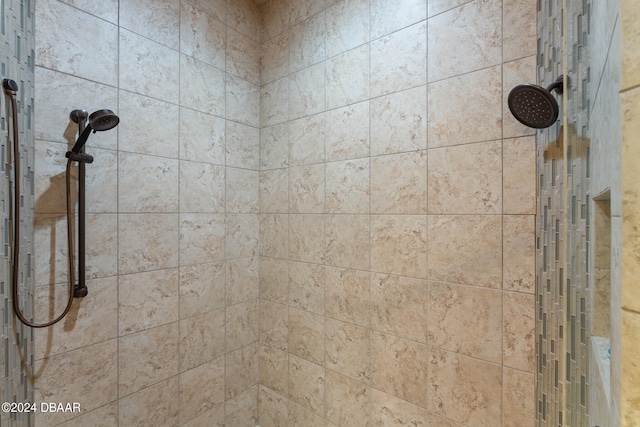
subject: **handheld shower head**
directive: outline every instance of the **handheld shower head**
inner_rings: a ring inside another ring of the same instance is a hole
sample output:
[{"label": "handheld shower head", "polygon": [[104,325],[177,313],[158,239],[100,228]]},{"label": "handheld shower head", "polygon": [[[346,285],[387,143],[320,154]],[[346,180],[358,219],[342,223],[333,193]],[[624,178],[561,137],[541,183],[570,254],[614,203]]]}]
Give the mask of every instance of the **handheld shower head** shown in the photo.
[{"label": "handheld shower head", "polygon": [[546,128],[554,124],[558,117],[559,113],[559,107],[557,102],[551,93],[554,90],[561,94],[562,92],[563,76],[560,76],[555,82],[545,89],[540,86],[532,84],[522,84],[513,88],[509,94],[508,99],[508,105],[511,112],[515,118],[526,126],[539,129]]},{"label": "handheld shower head", "polygon": [[[119,124],[119,118],[113,111],[106,109],[102,109],[94,112],[88,116],[88,123],[86,127],[82,132],[71,151],[76,154],[78,154],[87,141],[88,138],[91,132],[104,131],[114,128]],[[77,123],[79,118],[86,118],[86,111],[82,110],[73,110],[70,115],[71,119]]]}]

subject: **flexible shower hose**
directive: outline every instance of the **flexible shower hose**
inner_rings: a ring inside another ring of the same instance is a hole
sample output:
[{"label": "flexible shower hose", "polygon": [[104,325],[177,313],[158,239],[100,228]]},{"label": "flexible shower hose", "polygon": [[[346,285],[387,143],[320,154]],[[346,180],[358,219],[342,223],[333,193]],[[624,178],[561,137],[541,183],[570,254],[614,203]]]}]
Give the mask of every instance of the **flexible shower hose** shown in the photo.
[{"label": "flexible shower hose", "polygon": [[49,322],[41,324],[34,323],[26,319],[20,309],[18,299],[19,250],[20,246],[20,170],[19,147],[19,136],[17,112],[17,104],[15,91],[6,91],[11,98],[13,134],[14,191],[14,231],[12,265],[12,275],[11,279],[12,289],[12,303],[15,315],[24,324],[33,328],[42,328],[54,325],[64,318],[71,308],[73,301],[73,293],[75,281],[73,263],[73,246],[71,212],[71,160],[67,160],[66,173],[67,231],[68,244],[69,252],[68,256],[69,278],[69,298],[64,312],[57,318]]}]

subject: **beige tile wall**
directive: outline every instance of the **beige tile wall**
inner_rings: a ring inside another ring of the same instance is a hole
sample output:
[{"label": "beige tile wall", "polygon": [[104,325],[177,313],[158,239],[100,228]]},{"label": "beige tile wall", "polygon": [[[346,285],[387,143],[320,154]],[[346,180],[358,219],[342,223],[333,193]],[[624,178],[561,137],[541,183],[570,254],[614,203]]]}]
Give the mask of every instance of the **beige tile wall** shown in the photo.
[{"label": "beige tile wall", "polygon": [[35,331],[35,401],[80,402],[82,414],[36,414],[36,426],[171,426],[256,425],[258,412],[258,241],[259,233],[260,17],[253,1],[215,1],[181,0],[59,1],[36,1],[36,243],[36,307],[40,321],[61,311],[65,305],[67,272],[64,191],[64,154],[77,129],[68,120],[70,110],[112,108],[122,120],[116,129],[91,135],[86,150],[96,158],[87,168],[87,256],[89,296],[75,301],[69,316],[54,328]]},{"label": "beige tile wall", "polygon": [[526,426],[534,424],[535,317],[534,281],[535,133],[514,121],[505,105],[508,92],[516,83],[535,82],[536,2],[521,0],[484,0],[445,2],[418,0],[318,0],[314,1],[268,0],[262,6],[260,176],[260,289],[259,414],[261,426],[404,425]]}]

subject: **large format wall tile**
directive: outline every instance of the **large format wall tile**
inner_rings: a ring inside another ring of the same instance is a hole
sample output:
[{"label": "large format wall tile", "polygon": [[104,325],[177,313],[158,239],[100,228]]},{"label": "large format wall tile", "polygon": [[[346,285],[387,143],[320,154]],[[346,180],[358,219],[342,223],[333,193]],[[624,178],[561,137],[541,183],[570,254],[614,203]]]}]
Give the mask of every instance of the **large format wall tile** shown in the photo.
[{"label": "large format wall tile", "polygon": [[180,8],[181,2],[177,0],[165,0],[161,1],[147,0],[142,1],[134,0],[124,0],[119,2],[119,25],[124,28],[137,33],[156,42],[163,44],[170,48],[175,49],[179,48],[180,32]]}]

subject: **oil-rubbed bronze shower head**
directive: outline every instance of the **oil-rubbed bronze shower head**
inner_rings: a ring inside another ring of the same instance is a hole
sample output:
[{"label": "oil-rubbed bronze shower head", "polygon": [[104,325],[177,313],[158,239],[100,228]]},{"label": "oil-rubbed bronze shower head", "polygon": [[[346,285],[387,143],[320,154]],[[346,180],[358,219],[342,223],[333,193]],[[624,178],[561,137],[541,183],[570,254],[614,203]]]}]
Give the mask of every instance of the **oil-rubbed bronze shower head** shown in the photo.
[{"label": "oil-rubbed bronze shower head", "polygon": [[557,102],[551,93],[554,90],[561,94],[562,90],[563,76],[560,76],[557,80],[546,89],[540,86],[532,84],[521,84],[512,89],[508,98],[508,105],[511,112],[517,120],[529,127],[536,128],[547,128],[555,123],[559,114],[559,108]]}]

